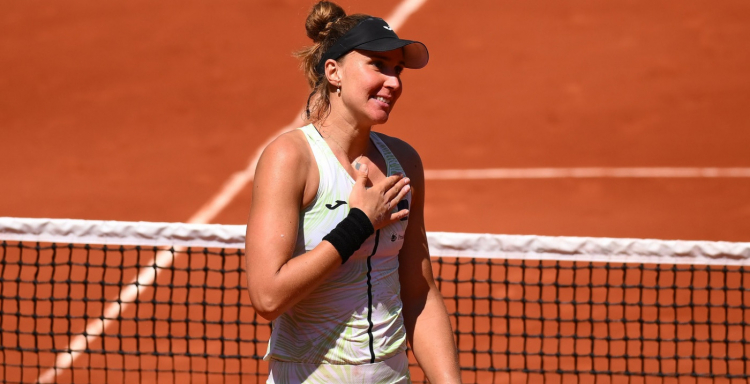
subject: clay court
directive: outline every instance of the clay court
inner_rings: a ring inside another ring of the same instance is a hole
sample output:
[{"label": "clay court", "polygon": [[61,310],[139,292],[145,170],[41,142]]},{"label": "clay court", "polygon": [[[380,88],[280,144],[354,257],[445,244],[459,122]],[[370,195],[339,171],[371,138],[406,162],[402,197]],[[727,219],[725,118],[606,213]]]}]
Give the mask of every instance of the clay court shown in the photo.
[{"label": "clay court", "polygon": [[[677,2],[671,1],[457,1],[427,0],[397,28],[400,36],[425,42],[432,57],[427,68],[403,74],[404,92],[387,125],[375,129],[406,140],[419,151],[427,171],[504,169],[649,168],[677,170],[662,177],[447,178],[427,180],[426,221],[428,231],[750,242],[750,177],[679,177],[679,168],[750,169],[750,48],[750,4],[742,0]],[[135,221],[178,222],[192,221],[236,173],[246,169],[262,145],[297,119],[309,92],[292,52],[309,43],[302,27],[312,0],[244,1],[77,1],[53,2],[13,0],[4,4],[0,22],[0,176],[0,216]],[[244,225],[250,208],[250,182],[207,222]],[[388,16],[403,2],[394,0],[375,2],[340,0],[346,11]]]}]

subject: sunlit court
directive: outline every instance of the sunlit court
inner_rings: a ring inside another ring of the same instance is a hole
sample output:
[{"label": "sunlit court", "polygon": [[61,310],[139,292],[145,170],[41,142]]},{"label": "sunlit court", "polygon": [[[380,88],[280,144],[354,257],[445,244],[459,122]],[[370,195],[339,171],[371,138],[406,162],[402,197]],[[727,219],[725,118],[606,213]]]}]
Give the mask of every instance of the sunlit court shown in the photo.
[{"label": "sunlit court", "polygon": [[[449,317],[463,383],[746,383],[750,375],[750,157],[750,49],[750,5],[745,2],[551,1],[340,0],[346,12],[381,16],[401,38],[420,40],[429,50],[429,65],[400,74],[403,91],[387,122],[372,129],[407,142],[419,153],[424,169],[424,220],[433,273]],[[307,124],[303,115],[310,91],[294,53],[310,43],[303,24],[315,1],[82,1],[51,2],[11,0],[0,11],[0,241],[0,381],[7,383],[221,383],[265,383],[270,372],[266,356],[273,326],[252,307],[246,279],[245,236],[261,152],[276,138]],[[408,353],[411,381],[429,382],[410,347]],[[397,242],[395,236],[381,236],[384,243]]]}]

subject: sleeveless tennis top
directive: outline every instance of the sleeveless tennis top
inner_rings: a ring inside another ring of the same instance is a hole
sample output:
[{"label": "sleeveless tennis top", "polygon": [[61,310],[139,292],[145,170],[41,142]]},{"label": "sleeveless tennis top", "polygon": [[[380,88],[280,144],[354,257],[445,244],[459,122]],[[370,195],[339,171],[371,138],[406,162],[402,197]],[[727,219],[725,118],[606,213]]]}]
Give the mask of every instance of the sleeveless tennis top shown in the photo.
[{"label": "sleeveless tennis top", "polygon": [[[310,294],[273,321],[273,328],[265,360],[313,364],[350,365],[371,364],[384,361],[406,350],[406,335],[401,309],[398,255],[404,240],[408,217],[376,231],[354,254]],[[293,257],[315,248],[328,233],[347,216],[350,209],[348,201],[354,182],[312,124],[302,128],[317,162],[320,182],[314,201],[300,213],[297,241]],[[396,157],[375,133],[370,133],[370,139],[386,161],[386,176],[403,171]],[[412,203],[410,191],[392,212],[408,207]]]}]

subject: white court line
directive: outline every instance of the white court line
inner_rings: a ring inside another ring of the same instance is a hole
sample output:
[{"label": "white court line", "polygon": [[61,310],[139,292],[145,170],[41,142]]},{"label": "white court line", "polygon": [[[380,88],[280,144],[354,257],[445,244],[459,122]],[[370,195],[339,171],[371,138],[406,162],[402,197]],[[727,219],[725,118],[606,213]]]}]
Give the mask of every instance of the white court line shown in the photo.
[{"label": "white court line", "polygon": [[[112,302],[105,308],[102,318],[92,320],[86,325],[86,337],[82,334],[74,336],[63,352],[57,355],[55,366],[42,373],[37,379],[37,383],[52,383],[65,370],[71,367],[75,361],[86,349],[89,344],[99,338],[113,321],[133,303],[143,289],[151,286],[160,272],[172,265],[175,256],[169,251],[159,251],[156,255],[152,264],[141,269],[136,279],[124,286],[120,293],[118,302]],[[293,129],[303,126],[302,115],[303,111],[300,111],[292,122],[269,138],[257,149],[246,168],[233,174],[216,194],[188,220],[188,223],[206,224],[214,218],[252,181],[259,158],[266,146],[278,136]],[[403,0],[395,9],[390,16],[385,19],[394,30],[400,28],[407,19],[424,4],[427,0]],[[175,247],[176,252],[184,251],[185,247]]]},{"label": "white court line", "polygon": [[578,168],[507,168],[473,169],[425,170],[425,179],[430,180],[505,179],[548,179],[571,178],[750,178],[750,168],[701,168],[655,167],[580,167]]},{"label": "white court line", "polygon": [[245,188],[253,179],[258,162],[265,148],[274,140],[279,136],[284,133],[303,126],[303,121],[301,117],[304,112],[304,109],[298,113],[293,121],[270,137],[255,151],[246,168],[231,175],[218,192],[188,220],[188,223],[196,223],[203,224],[208,223],[214,218]]}]

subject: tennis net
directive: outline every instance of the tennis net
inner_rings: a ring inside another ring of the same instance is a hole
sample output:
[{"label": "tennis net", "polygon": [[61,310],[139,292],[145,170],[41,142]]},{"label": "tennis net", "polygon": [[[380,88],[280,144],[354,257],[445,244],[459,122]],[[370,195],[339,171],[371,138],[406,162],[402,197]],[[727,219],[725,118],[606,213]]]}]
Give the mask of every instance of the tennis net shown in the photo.
[{"label": "tennis net", "polygon": [[[453,323],[463,378],[465,383],[526,382],[665,382],[677,379],[687,382],[748,382],[750,367],[750,243],[704,242],[470,234],[428,232],[435,276]],[[254,313],[244,287],[243,264],[244,226],[115,222],[67,220],[0,218],[0,381],[7,383],[235,382],[248,383],[266,382],[267,366],[263,360],[271,325]],[[413,382],[427,382],[423,374],[410,355]]]}]

